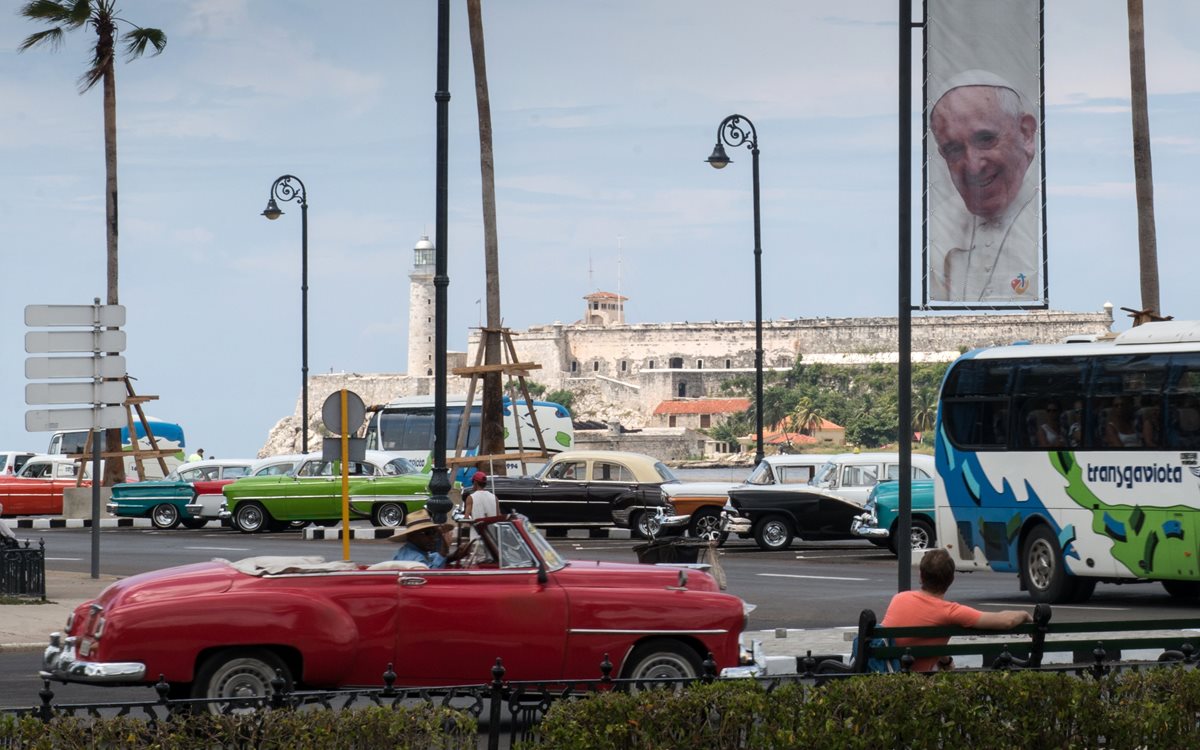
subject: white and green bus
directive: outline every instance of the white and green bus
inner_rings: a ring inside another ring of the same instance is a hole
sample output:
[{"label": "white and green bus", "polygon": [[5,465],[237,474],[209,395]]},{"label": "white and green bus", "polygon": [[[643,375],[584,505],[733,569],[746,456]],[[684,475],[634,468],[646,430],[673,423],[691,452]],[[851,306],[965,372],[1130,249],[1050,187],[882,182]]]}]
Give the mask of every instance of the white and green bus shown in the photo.
[{"label": "white and green bus", "polygon": [[937,534],[961,569],[1018,572],[1021,586],[1037,602],[1086,601],[1098,582],[1125,583],[1158,580],[1172,597],[1200,598],[1200,330],[1200,321],[1170,321],[1146,324],[1105,340],[1053,345],[1018,345],[978,350],[963,355],[949,367],[942,386],[937,423],[935,498]]},{"label": "white and green bus", "polygon": [[[434,400],[432,396],[411,396],[394,400],[369,416],[366,433],[366,448],[406,458],[423,471],[430,470],[434,435]],[[503,410],[506,453],[516,454],[539,450],[538,432],[550,455],[574,447],[574,430],[570,412],[563,406],[554,402],[533,401],[533,410],[537,420],[536,431],[524,400],[513,403],[506,395],[503,400]],[[449,395],[447,399],[447,456],[453,456],[466,401],[466,395]],[[478,455],[481,432],[481,404],[477,398],[469,416],[464,452],[466,456]],[[508,474],[521,474],[522,463],[510,458],[505,462]],[[545,461],[526,462],[525,467],[531,473]],[[459,470],[459,482],[467,470]]]}]

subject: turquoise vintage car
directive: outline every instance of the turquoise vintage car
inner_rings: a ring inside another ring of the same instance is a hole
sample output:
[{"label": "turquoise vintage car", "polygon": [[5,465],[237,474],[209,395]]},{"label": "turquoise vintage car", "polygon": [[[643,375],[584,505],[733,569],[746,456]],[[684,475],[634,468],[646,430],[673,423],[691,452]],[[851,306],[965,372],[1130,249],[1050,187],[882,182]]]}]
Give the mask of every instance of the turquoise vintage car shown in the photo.
[{"label": "turquoise vintage car", "polygon": [[[895,534],[899,512],[899,487],[897,481],[887,481],[878,483],[873,489],[864,508],[865,512],[853,521],[851,531],[854,535],[864,537],[881,546],[886,544],[893,554],[897,553]],[[924,550],[936,545],[933,480],[913,479],[912,484],[912,507],[911,542],[913,550]]]},{"label": "turquoise vintage car", "polygon": [[190,529],[202,528],[209,520],[190,511],[188,507],[197,497],[220,493],[223,486],[248,473],[252,462],[248,459],[213,459],[180,465],[163,480],[125,483],[113,486],[111,499],[105,509],[112,515],[130,517],[148,517],[156,528],[171,529],[181,524]]},{"label": "turquoise vintage car", "polygon": [[[294,522],[336,523],[342,519],[342,487],[340,462],[324,461],[318,456],[304,462],[294,473],[282,476],[257,476],[244,478],[223,487],[226,508],[221,513],[221,519],[229,519],[238,530],[245,533],[284,528]],[[402,458],[381,467],[370,461],[350,463],[349,500],[351,518],[369,518],[375,526],[396,527],[403,525],[408,513],[424,506],[428,498],[429,473],[394,473],[400,466],[411,469],[411,465]]]}]

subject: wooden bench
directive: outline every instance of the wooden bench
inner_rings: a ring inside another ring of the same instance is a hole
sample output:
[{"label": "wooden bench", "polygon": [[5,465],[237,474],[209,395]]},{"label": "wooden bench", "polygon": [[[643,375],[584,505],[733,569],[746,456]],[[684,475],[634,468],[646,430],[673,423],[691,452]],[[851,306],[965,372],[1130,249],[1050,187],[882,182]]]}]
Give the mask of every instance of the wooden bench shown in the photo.
[{"label": "wooden bench", "polygon": [[[865,673],[870,671],[869,662],[874,659],[898,663],[901,671],[910,671],[915,658],[976,655],[981,657],[983,668],[1041,668],[1046,653],[1071,652],[1073,664],[1089,665],[1095,669],[1121,659],[1122,653],[1136,649],[1162,649],[1157,661],[1193,661],[1200,657],[1200,618],[1183,618],[1149,621],[1111,621],[1052,623],[1050,605],[1040,604],[1035,607],[1033,622],[1008,630],[983,630],[951,626],[883,627],[878,625],[873,610],[863,610],[859,619],[856,650],[849,665],[826,660],[814,665],[804,663],[805,657],[800,657],[799,671],[823,673]],[[950,642],[943,645],[904,646],[879,644],[880,640],[893,643],[896,638],[921,638],[971,636],[982,640]],[[1178,631],[1168,635],[1146,635],[1145,631]]]}]

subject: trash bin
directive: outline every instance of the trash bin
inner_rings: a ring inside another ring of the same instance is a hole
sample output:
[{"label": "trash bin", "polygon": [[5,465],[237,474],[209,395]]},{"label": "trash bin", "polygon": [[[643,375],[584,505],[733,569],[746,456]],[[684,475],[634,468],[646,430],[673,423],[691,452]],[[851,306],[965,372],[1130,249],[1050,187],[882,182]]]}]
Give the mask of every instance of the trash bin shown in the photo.
[{"label": "trash bin", "polygon": [[671,564],[696,564],[701,550],[708,546],[707,540],[676,538],[656,539],[644,544],[637,545],[633,549],[637,555],[639,563],[648,564],[666,563]]}]

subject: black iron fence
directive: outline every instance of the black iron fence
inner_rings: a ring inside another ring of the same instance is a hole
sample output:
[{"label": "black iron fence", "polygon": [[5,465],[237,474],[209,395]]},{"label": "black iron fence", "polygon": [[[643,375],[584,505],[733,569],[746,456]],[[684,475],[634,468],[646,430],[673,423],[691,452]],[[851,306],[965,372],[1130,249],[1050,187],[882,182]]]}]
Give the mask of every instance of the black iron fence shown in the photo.
[{"label": "black iron fence", "polygon": [[37,548],[31,547],[30,540],[26,539],[23,546],[15,539],[0,537],[0,595],[46,598],[45,549],[44,539],[40,540]]},{"label": "black iron fence", "polygon": [[[508,745],[533,738],[539,723],[556,702],[579,700],[604,691],[621,690],[637,691],[663,687],[681,689],[696,682],[711,683],[717,679],[716,665],[710,654],[703,663],[702,674],[693,678],[613,678],[613,666],[607,657],[601,662],[599,679],[563,681],[504,681],[505,667],[497,657],[489,684],[428,688],[397,688],[392,663],[382,675],[382,687],[332,690],[288,690],[288,682],[278,673],[268,696],[237,698],[171,698],[172,686],[161,678],[153,687],[157,697],[151,700],[65,704],[56,704],[50,681],[43,681],[38,704],[28,707],[0,709],[0,713],[36,717],[47,722],[58,717],[90,717],[133,716],[156,722],[177,714],[190,714],[200,711],[229,714],[261,710],[344,710],[369,706],[396,707],[424,703],[457,709],[474,718],[479,728],[481,746],[497,750],[505,738]],[[1183,668],[1195,669],[1200,659],[1191,649],[1164,651],[1157,661],[1115,661],[1098,643],[1089,662],[1028,667],[1043,672],[1063,672],[1083,678],[1100,678],[1111,672],[1173,663]],[[822,663],[810,656],[797,658],[797,674],[750,677],[769,691],[791,682],[816,687],[835,680],[861,678],[861,674],[822,671]],[[962,672],[1026,669],[1021,662],[1005,653],[985,668],[956,670]]]}]

